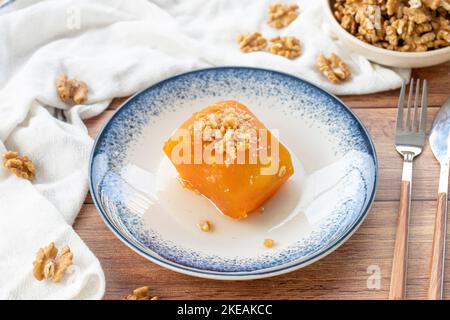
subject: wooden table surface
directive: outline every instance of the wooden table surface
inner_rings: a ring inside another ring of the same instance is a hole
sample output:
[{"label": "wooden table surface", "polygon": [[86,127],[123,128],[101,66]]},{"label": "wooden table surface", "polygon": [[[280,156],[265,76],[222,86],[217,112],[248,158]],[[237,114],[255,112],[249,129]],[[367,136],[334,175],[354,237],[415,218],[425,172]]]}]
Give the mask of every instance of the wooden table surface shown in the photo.
[{"label": "wooden table surface", "polygon": [[[132,251],[114,236],[102,221],[89,194],[75,223],[74,228],[99,259],[105,272],[106,280],[105,299],[122,299],[131,289],[148,284],[151,288],[151,293],[165,299],[387,299],[389,290],[390,275],[398,205],[402,160],[393,147],[396,106],[399,90],[376,94],[360,96],[342,96],[343,100],[353,109],[368,129],[375,143],[379,159],[379,187],[373,207],[362,225],[350,239],[330,255],[307,267],[281,276],[247,282],[206,280],[176,273],[148,261]],[[429,260],[433,235],[435,204],[439,171],[438,165],[427,144],[423,154],[415,160],[413,183],[411,223],[409,246],[410,250],[407,286],[407,298],[412,299],[426,298]],[[442,65],[413,71],[413,77],[429,80],[429,124],[450,93],[450,62]],[[114,109],[124,99],[117,99],[106,112],[95,118],[86,121],[91,137],[95,137],[102,125],[112,114]],[[450,299],[450,253],[446,258],[445,298]],[[379,289],[375,278],[378,271],[380,275]]]}]

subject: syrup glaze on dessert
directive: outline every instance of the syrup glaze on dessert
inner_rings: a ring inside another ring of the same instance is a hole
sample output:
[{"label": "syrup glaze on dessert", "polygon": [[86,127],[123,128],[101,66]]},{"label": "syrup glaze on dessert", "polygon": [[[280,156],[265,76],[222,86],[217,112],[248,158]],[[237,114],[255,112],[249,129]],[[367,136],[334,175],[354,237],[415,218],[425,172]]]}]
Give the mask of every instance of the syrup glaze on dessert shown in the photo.
[{"label": "syrup glaze on dessert", "polygon": [[[215,103],[195,113],[179,127],[164,145],[164,151],[171,160],[178,172],[183,183],[210,199],[219,209],[222,213],[236,219],[246,218],[247,214],[260,208],[287,180],[292,175],[294,170],[289,152],[256,117],[245,105],[233,100]],[[196,147],[202,148],[195,154]]]}]

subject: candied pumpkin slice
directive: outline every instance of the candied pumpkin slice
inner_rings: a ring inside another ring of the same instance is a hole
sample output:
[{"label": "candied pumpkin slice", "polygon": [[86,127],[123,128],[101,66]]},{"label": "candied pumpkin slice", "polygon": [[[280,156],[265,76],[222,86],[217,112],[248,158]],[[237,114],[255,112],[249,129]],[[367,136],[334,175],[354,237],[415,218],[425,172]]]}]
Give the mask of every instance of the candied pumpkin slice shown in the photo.
[{"label": "candied pumpkin slice", "polygon": [[290,153],[244,104],[232,100],[215,103],[194,114],[180,126],[166,142],[163,149],[176,168],[182,181],[186,186],[199,192],[211,200],[222,213],[235,219],[246,218],[247,214],[260,208],[288,179],[294,172]]}]

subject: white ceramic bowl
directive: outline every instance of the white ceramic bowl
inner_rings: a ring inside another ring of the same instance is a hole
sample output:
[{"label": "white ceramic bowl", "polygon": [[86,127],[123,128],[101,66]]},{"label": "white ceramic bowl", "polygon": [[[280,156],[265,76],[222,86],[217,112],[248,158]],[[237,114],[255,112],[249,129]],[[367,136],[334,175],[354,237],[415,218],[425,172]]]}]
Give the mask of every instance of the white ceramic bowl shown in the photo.
[{"label": "white ceramic bowl", "polygon": [[334,16],[333,9],[334,0],[321,0],[324,2],[325,14],[326,18],[330,21],[333,31],[338,38],[347,46],[355,52],[360,54],[372,61],[384,65],[393,67],[418,68],[431,66],[450,61],[450,47],[433,50],[425,52],[400,52],[379,48],[364,42],[358,39],[343,28],[338,22]]}]

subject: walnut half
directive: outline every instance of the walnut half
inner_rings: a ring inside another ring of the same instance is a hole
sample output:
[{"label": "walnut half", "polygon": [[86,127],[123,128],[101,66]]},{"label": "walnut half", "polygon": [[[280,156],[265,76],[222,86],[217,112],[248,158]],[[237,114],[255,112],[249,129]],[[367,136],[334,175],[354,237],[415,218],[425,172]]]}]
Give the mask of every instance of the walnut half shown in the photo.
[{"label": "walnut half", "polygon": [[53,242],[44,248],[40,248],[37,253],[35,261],[33,263],[33,272],[34,276],[37,280],[41,281],[45,279],[51,279],[54,283],[60,282],[64,275],[66,270],[72,263],[73,255],[70,250],[68,246],[63,247],[58,257],[58,250]]},{"label": "walnut half", "polygon": [[273,27],[278,29],[286,27],[295,20],[298,16],[298,11],[297,13],[298,8],[299,8],[297,4],[283,4],[277,3],[279,4],[273,4],[269,6],[268,13],[268,21],[269,25]]},{"label": "walnut half", "polygon": [[351,71],[348,65],[344,62],[334,53],[331,54],[331,56],[327,57],[321,53],[317,59],[317,66],[320,72],[326,76],[330,82],[336,84],[347,79],[351,76]]},{"label": "walnut half", "polygon": [[157,296],[151,297],[149,294],[149,287],[147,286],[143,286],[145,287],[136,288],[138,289],[133,290],[132,294],[126,296],[125,299],[126,300],[159,300],[159,297]]},{"label": "walnut half", "polygon": [[69,79],[64,73],[57,78],[56,83],[57,92],[62,101],[71,101],[76,104],[80,104],[87,100],[88,86],[82,81],[74,79]]},{"label": "walnut half", "polygon": [[264,50],[267,46],[267,40],[263,37],[261,33],[255,32],[251,32],[253,33],[242,34],[238,36],[237,41],[242,52],[247,53],[256,51],[260,51]]},{"label": "walnut half", "polygon": [[12,172],[17,176],[24,179],[31,180],[35,177],[36,171],[34,166],[31,160],[26,156],[19,156],[18,152],[8,151],[3,154],[4,160],[4,168]]},{"label": "walnut half", "polygon": [[282,37],[278,36],[270,40],[273,43],[270,47],[270,52],[277,55],[283,56],[287,58],[292,59],[296,58],[301,55],[301,50],[300,43],[299,39],[292,36],[286,36]]}]

